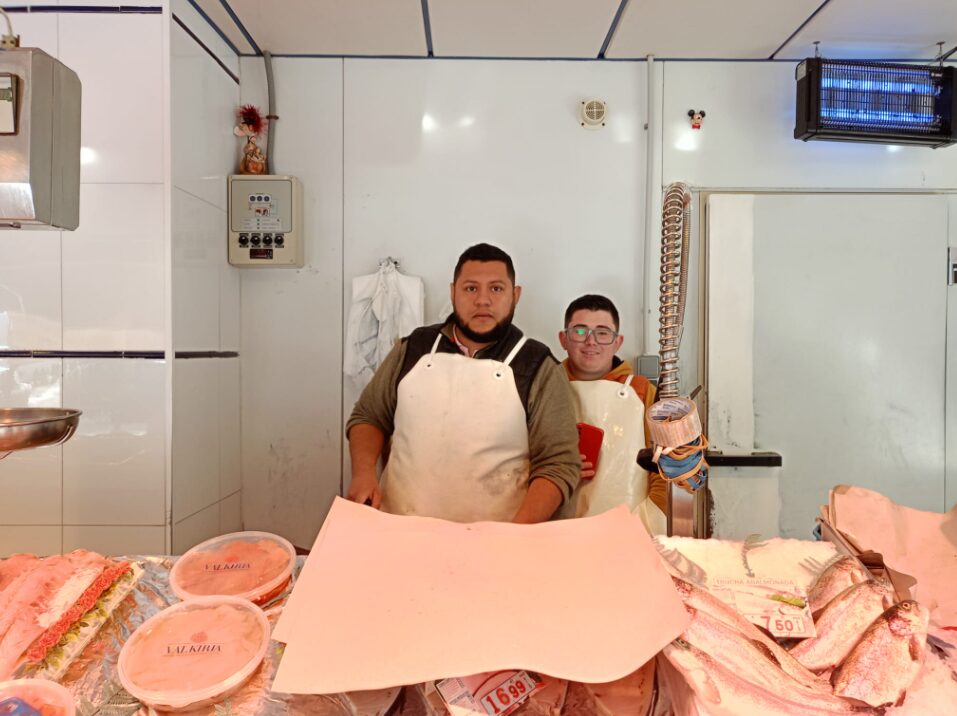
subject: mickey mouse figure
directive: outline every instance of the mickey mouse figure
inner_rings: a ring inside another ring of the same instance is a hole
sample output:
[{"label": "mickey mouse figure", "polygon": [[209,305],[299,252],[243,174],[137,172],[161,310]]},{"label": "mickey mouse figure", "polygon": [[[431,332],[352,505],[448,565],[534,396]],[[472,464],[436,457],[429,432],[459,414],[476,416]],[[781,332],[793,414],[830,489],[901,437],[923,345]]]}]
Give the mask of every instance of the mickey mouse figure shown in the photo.
[{"label": "mickey mouse figure", "polygon": [[701,127],[702,122],[706,115],[704,110],[689,109],[687,114],[691,120],[691,128],[698,131]]}]

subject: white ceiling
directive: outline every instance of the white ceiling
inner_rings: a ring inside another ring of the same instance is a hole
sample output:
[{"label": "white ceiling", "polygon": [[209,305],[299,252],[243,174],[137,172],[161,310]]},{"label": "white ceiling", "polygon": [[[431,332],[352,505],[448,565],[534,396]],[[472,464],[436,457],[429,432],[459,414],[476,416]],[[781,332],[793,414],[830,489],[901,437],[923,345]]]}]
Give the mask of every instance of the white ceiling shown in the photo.
[{"label": "white ceiling", "polygon": [[192,0],[241,54],[258,54],[257,48],[278,55],[308,55],[404,57],[448,57],[591,59],[634,59],[652,54],[661,59],[725,59],[732,60],[797,59],[814,55],[813,41],[820,40],[821,54],[833,58],[934,60],[938,53],[937,42],[943,42],[945,54],[957,49],[957,0]]}]

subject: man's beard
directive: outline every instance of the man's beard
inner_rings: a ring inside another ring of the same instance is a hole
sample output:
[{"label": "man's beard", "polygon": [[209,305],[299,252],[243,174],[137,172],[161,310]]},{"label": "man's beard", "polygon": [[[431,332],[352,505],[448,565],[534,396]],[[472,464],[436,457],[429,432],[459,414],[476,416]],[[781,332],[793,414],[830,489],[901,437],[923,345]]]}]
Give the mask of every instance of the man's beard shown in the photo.
[{"label": "man's beard", "polygon": [[506,334],[512,323],[515,310],[515,305],[513,305],[508,315],[500,321],[490,330],[483,332],[477,332],[469,328],[457,312],[453,307],[452,319],[457,329],[466,337],[473,342],[487,344],[495,343],[501,340]]}]

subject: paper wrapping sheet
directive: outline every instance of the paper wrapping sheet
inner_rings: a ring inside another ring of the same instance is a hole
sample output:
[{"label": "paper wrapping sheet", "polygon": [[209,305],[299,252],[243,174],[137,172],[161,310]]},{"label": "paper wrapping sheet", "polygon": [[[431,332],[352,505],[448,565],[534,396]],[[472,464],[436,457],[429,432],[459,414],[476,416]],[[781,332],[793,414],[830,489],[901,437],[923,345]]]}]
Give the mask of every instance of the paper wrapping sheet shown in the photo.
[{"label": "paper wrapping sheet", "polygon": [[892,569],[915,578],[917,582],[914,592],[915,598],[931,610],[931,621],[942,627],[957,626],[957,504],[947,513],[924,512],[898,505],[877,492],[857,487],[841,485],[831,491],[830,521],[836,528],[849,537],[861,548],[881,553],[885,564]]},{"label": "paper wrapping sheet", "polygon": [[635,671],[684,630],[690,620],[641,522],[622,507],[595,517],[530,525],[491,523],[458,524],[435,519],[390,515],[337,498],[306,563],[273,637],[288,642],[272,688],[276,692],[322,694],[384,687],[509,668],[526,669],[575,681],[607,683]]}]

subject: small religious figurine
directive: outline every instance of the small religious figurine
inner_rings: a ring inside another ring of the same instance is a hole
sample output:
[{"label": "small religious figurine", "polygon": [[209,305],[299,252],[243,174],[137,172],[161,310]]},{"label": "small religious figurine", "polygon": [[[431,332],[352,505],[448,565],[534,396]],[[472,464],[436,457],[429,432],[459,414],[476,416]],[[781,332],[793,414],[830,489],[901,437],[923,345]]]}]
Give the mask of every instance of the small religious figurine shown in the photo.
[{"label": "small religious figurine", "polygon": [[266,158],[263,151],[256,142],[256,138],[262,134],[265,128],[266,122],[256,107],[252,105],[244,105],[239,108],[237,115],[239,123],[234,129],[234,135],[241,137],[246,137],[246,142],[243,148],[239,168],[239,174],[258,175],[266,174]]}]

